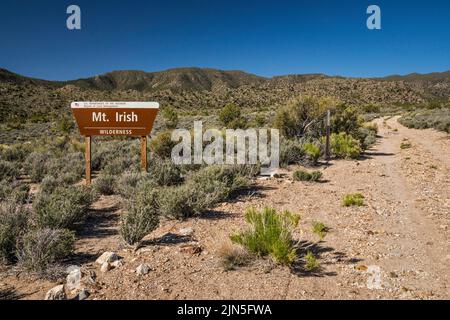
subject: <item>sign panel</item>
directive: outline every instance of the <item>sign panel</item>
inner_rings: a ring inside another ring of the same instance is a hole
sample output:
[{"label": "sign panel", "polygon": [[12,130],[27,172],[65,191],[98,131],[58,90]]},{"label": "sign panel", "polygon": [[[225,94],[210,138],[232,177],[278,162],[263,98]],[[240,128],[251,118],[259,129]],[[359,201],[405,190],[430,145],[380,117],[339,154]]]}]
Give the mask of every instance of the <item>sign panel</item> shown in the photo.
[{"label": "sign panel", "polygon": [[88,136],[111,136],[115,135],[124,136],[146,136],[150,134],[159,109],[159,103],[155,102],[72,102],[71,108],[74,115],[81,135]]}]

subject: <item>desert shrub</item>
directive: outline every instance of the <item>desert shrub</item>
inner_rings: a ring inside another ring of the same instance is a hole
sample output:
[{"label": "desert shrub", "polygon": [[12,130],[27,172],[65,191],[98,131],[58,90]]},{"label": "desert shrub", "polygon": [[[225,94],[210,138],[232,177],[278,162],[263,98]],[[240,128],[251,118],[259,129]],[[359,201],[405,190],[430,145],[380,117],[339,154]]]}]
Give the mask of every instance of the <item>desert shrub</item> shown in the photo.
[{"label": "desert shrub", "polygon": [[246,122],[245,118],[242,117],[240,108],[235,104],[234,103],[230,103],[225,106],[219,113],[219,119],[224,126],[231,129],[244,128],[246,127]]},{"label": "desert shrub", "polygon": [[153,153],[157,156],[161,158],[169,158],[171,157],[171,153],[173,148],[177,143],[171,140],[171,131],[166,131],[158,133],[151,141],[150,144],[150,148]]},{"label": "desert shrub", "polygon": [[33,204],[36,215],[37,224],[41,227],[73,229],[85,219],[89,207],[94,199],[94,196],[89,188],[73,186],[66,187],[58,187],[54,189],[52,193],[44,193],[40,192]]},{"label": "desert shrub", "polygon": [[335,157],[340,158],[348,158],[355,159],[359,157],[361,153],[361,149],[359,141],[353,138],[352,136],[343,132],[338,134],[333,133],[330,138],[331,152]]},{"label": "desert shrub", "polygon": [[363,105],[362,108],[363,112],[368,113],[380,113],[381,111],[381,107],[377,105],[369,104],[365,105]]},{"label": "desert shrub", "polygon": [[364,196],[360,193],[354,193],[352,194],[348,194],[344,196],[343,201],[343,206],[349,207],[350,206],[363,206],[364,204]]},{"label": "desert shrub", "polygon": [[178,115],[174,108],[172,107],[168,107],[163,109],[162,114],[164,121],[165,127],[168,129],[174,129],[177,127],[178,123]]},{"label": "desert shrub", "polygon": [[377,134],[376,130],[366,127],[360,127],[355,134],[355,138],[360,141],[360,145],[362,150],[366,150],[376,142],[376,134]]},{"label": "desert shrub", "polygon": [[400,149],[405,150],[403,149],[408,149],[412,147],[412,144],[408,141],[404,141],[406,142],[402,142],[400,146]]},{"label": "desert shrub", "polygon": [[160,198],[160,209],[162,215],[171,218],[182,219],[199,214],[225,200],[230,197],[233,193],[249,186],[251,176],[255,174],[256,169],[252,166],[212,166],[206,167],[192,174],[183,185],[179,186],[161,189]]},{"label": "desert shrub", "polygon": [[137,187],[144,181],[148,181],[152,179],[147,173],[137,172],[130,172],[132,173],[127,173],[121,176],[118,180],[115,189],[115,191],[123,197],[128,198],[131,194],[135,192]]},{"label": "desert shrub", "polygon": [[150,162],[149,173],[150,177],[160,186],[168,186],[175,185],[180,183],[184,180],[181,175],[181,170],[179,166],[175,165],[172,161],[168,160],[155,159]]},{"label": "desert shrub", "polygon": [[279,129],[282,135],[288,138],[292,137],[313,136],[319,136],[323,130],[323,116],[327,109],[328,108],[327,103],[321,100],[307,97],[307,98],[296,99],[279,109],[274,121],[275,128]]},{"label": "desert shrub", "polygon": [[410,128],[420,129],[433,128],[449,133],[450,133],[450,109],[446,107],[429,110],[425,110],[421,109],[417,111],[411,112],[402,116],[398,121],[403,125]]},{"label": "desert shrub", "polygon": [[324,238],[327,232],[327,228],[328,229],[325,225],[325,224],[319,221],[313,221],[312,225],[313,229],[313,232],[316,234],[322,239]]},{"label": "desert shrub", "polygon": [[132,245],[138,243],[147,235],[157,227],[159,223],[159,206],[156,192],[144,189],[139,192],[135,193],[132,197],[125,202],[125,208],[128,212],[121,217],[120,233],[122,237],[128,244]]},{"label": "desert shrub", "polygon": [[31,145],[29,144],[15,144],[1,150],[0,155],[0,159],[12,162],[23,162],[28,155],[31,151]]},{"label": "desert shrub", "polygon": [[94,185],[95,190],[100,194],[105,195],[111,195],[115,193],[115,184],[116,180],[115,176],[108,174],[102,174],[95,180]]},{"label": "desert shrub", "polygon": [[93,170],[102,170],[109,166],[105,173],[116,174],[121,173],[127,169],[133,163],[135,163],[133,157],[137,157],[139,153],[139,148],[136,142],[124,140],[122,141],[114,141],[102,142],[101,144],[97,144],[93,150],[91,166]]},{"label": "desert shrub", "polygon": [[245,217],[248,224],[250,225],[248,229],[235,234],[231,235],[231,240],[236,243],[245,247],[248,251],[261,257],[269,255],[278,263],[285,265],[290,265],[297,259],[297,251],[292,238],[292,231],[297,227],[300,217],[287,211],[278,214],[275,209],[266,208],[259,212],[254,209],[247,210]]},{"label": "desert shrub", "polygon": [[26,159],[24,164],[25,172],[29,175],[32,182],[40,182],[48,172],[48,167],[49,155],[48,153],[32,152]]},{"label": "desert shrub", "polygon": [[311,271],[313,271],[319,268],[320,267],[320,263],[318,262],[316,257],[311,251],[307,251],[307,253],[305,257],[305,266],[306,270]]},{"label": "desert shrub", "polygon": [[317,162],[320,156],[321,152],[321,150],[319,146],[313,143],[309,142],[303,145],[303,150],[308,159],[310,163],[314,165],[318,163]]},{"label": "desert shrub", "polygon": [[293,179],[296,181],[319,181],[322,177],[322,172],[318,171],[309,172],[302,170],[298,170],[293,173]]},{"label": "desert shrub", "polygon": [[45,228],[41,229],[32,229],[24,235],[20,243],[20,247],[17,253],[18,263],[25,270],[37,272],[44,272],[48,266],[57,263],[72,253],[74,249],[75,236],[73,232],[65,229],[56,229]]},{"label": "desert shrub", "polygon": [[29,213],[24,207],[19,205],[13,201],[6,201],[0,204],[0,260],[7,262],[13,262],[15,258],[15,254],[17,249],[17,244],[20,238],[27,228]]},{"label": "desert shrub", "polygon": [[226,271],[233,270],[237,267],[244,266],[250,262],[250,257],[248,252],[242,247],[234,244],[228,239],[227,241],[222,241],[217,249],[217,253],[219,257],[221,265]]},{"label": "desert shrub", "polygon": [[358,115],[358,113],[355,107],[348,106],[343,104],[334,109],[331,121],[331,132],[338,134],[342,132],[349,134],[354,134],[360,127],[362,123],[362,119]]},{"label": "desert shrub", "polygon": [[285,166],[292,164],[299,164],[304,162],[305,158],[305,152],[303,148],[303,144],[297,140],[289,139],[282,139],[280,142],[280,165]]},{"label": "desert shrub", "polygon": [[11,187],[11,183],[5,180],[0,180],[0,202],[6,200],[13,191],[13,188]]},{"label": "desert shrub", "polygon": [[14,163],[8,161],[0,160],[0,181],[3,180],[11,181],[18,178],[20,174],[20,173],[17,167]]},{"label": "desert shrub", "polygon": [[49,194],[53,192],[57,187],[61,187],[66,185],[62,179],[60,178],[56,178],[52,175],[48,175],[43,178],[41,183],[40,186],[40,193],[44,193]]}]

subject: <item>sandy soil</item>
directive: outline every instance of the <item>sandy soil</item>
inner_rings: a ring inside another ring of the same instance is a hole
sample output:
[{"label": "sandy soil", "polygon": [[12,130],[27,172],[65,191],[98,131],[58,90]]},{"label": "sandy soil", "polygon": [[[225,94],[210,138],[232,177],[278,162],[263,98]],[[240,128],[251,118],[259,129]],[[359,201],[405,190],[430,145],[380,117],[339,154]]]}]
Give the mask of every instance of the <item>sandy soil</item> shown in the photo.
[{"label": "sandy soil", "polygon": [[[168,221],[146,238],[142,247],[134,251],[122,245],[117,230],[118,219],[121,212],[117,196],[103,197],[94,205],[85,230],[78,236],[76,257],[68,263],[82,265],[83,274],[96,274],[95,283],[87,283],[85,275],[83,281],[91,293],[90,299],[427,299],[450,299],[450,140],[448,135],[431,130],[408,129],[397,123],[397,118],[375,120],[380,128],[378,143],[360,161],[333,161],[327,166],[322,167],[325,182],[319,183],[291,182],[290,174],[280,179],[258,179],[255,189],[235,202],[223,204],[203,216],[182,222]],[[244,226],[243,212],[250,206],[258,207],[271,206],[279,210],[287,209],[300,214],[303,218],[295,234],[303,253],[307,249],[315,252],[321,264],[321,269],[307,273],[301,262],[294,268],[278,267],[267,261],[260,261],[233,271],[224,271],[216,251],[221,241],[234,231]],[[0,278],[0,291],[11,290],[11,297],[27,299],[43,299],[47,290],[59,283],[54,281],[42,280],[20,274],[6,273],[3,269]],[[124,265],[102,274],[94,261],[103,251],[114,251],[123,258]],[[345,208],[341,204],[343,195],[360,191],[365,197],[365,206]],[[312,231],[311,223],[315,220],[323,221],[330,231],[322,241]],[[142,263],[147,263],[153,269],[145,276],[137,276],[134,269]],[[181,236],[179,230],[188,227],[193,229],[193,236]],[[412,144],[412,148],[401,150],[400,145],[406,139]]]}]

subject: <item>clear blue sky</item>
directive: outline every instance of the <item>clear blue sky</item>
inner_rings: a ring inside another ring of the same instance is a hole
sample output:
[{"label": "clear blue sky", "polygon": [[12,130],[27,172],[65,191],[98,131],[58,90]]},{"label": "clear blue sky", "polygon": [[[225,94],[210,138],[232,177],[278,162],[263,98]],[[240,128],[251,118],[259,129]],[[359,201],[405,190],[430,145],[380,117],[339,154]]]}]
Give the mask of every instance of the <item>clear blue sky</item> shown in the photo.
[{"label": "clear blue sky", "polygon": [[[0,0],[0,66],[24,75],[53,80],[64,80],[90,76],[114,70],[133,69],[154,71],[186,66],[209,67],[230,70],[241,70],[265,76],[299,73],[325,73],[331,75],[371,77],[414,72],[424,73],[450,70],[450,0],[411,1],[397,0],[313,0],[304,1],[226,0],[166,0],[162,1],[114,0]],[[82,31],[69,31],[66,27],[66,7],[71,4],[80,5],[82,12]],[[382,31],[371,31],[366,28],[366,10],[369,4],[378,4],[382,11]]]}]

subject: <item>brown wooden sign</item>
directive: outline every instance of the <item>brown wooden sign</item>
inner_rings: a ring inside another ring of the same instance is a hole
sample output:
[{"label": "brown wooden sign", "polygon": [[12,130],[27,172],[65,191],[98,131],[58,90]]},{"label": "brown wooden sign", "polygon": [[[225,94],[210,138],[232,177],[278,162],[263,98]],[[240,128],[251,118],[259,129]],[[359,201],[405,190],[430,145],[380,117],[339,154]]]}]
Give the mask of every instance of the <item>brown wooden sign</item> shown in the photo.
[{"label": "brown wooden sign", "polygon": [[159,104],[155,102],[72,102],[71,108],[76,120],[80,133],[85,136],[112,136],[116,135],[125,136],[146,136],[150,134],[159,109]]},{"label": "brown wooden sign", "polygon": [[86,148],[85,146],[86,169],[86,184],[91,184],[91,136],[141,136],[141,170],[147,171],[147,137],[151,132],[153,124],[159,110],[159,103],[155,102],[72,102],[71,108],[76,120],[80,133],[85,136]]}]

